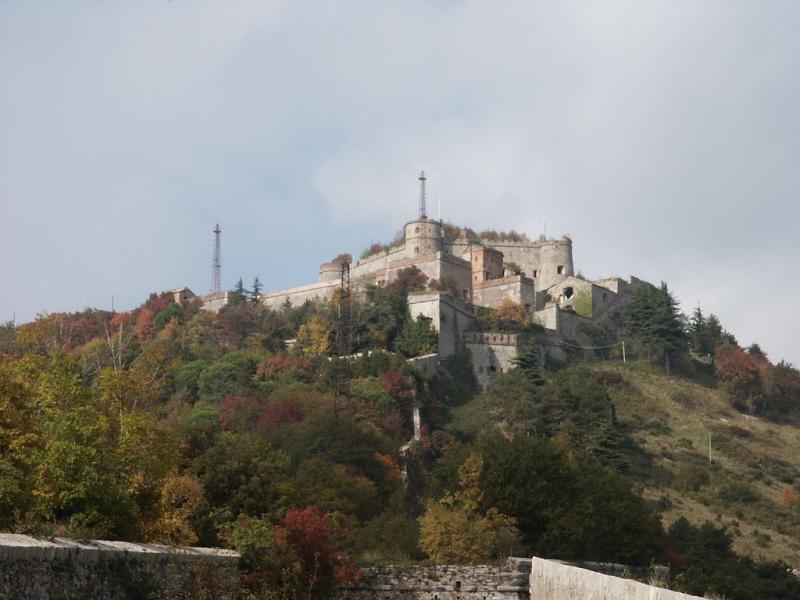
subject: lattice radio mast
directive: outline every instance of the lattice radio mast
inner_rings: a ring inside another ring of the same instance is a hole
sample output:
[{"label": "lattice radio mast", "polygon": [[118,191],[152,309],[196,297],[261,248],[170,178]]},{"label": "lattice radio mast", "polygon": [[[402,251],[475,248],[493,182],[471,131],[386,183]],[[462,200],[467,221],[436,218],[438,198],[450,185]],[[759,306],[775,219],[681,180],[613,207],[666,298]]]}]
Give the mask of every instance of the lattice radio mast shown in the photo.
[{"label": "lattice radio mast", "polygon": [[426,177],[424,171],[421,171],[420,174],[419,179],[421,183],[420,186],[420,193],[419,216],[420,219],[427,219],[426,202]]},{"label": "lattice radio mast", "polygon": [[352,345],[352,309],[351,298],[350,265],[346,262],[341,263],[341,280],[339,310],[339,325],[337,329],[337,350],[339,356],[344,357],[351,355]]},{"label": "lattice radio mast", "polygon": [[217,222],[214,232],[215,236],[214,245],[214,251],[212,263],[212,293],[217,294],[221,292],[221,257],[220,253],[221,245],[221,231]]}]

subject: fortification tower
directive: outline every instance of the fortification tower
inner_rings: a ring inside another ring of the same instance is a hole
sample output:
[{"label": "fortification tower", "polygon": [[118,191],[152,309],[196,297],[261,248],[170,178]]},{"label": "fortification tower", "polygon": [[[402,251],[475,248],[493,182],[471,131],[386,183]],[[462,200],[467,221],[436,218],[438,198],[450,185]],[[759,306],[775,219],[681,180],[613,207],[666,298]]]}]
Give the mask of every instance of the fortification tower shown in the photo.
[{"label": "fortification tower", "polygon": [[441,222],[428,219],[426,205],[426,177],[423,170],[419,176],[420,184],[420,192],[419,215],[417,219],[408,222],[405,226],[405,253],[407,258],[411,258],[435,254],[441,250],[442,227]]},{"label": "fortification tower", "polygon": [[569,236],[565,235],[558,240],[540,240],[537,244],[539,252],[536,278],[538,290],[544,290],[562,281],[568,277],[574,275],[572,248],[572,241]]}]

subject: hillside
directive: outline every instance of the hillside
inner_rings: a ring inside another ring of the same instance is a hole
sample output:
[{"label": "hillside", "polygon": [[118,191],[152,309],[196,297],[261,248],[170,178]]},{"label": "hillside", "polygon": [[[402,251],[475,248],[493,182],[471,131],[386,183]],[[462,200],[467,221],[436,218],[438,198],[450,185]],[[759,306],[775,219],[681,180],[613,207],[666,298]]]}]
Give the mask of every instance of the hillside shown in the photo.
[{"label": "hillside", "polygon": [[[800,565],[800,513],[797,496],[800,485],[800,424],[785,418],[783,423],[742,413],[732,408],[730,393],[710,380],[703,382],[682,376],[666,376],[661,369],[651,368],[645,363],[622,364],[618,361],[591,362],[589,367],[605,381],[620,423],[639,448],[631,453],[630,475],[643,486],[645,496],[659,507],[666,526],[683,516],[695,524],[709,521],[728,530],[734,536],[734,549],[746,556],[784,561],[796,568]],[[504,410],[493,403],[490,397],[480,396],[455,410],[449,429],[469,434],[482,430],[491,424],[503,429],[509,426]],[[711,436],[711,466],[709,462],[709,432]]]},{"label": "hillside", "polygon": [[[409,316],[408,294],[425,284],[418,271],[408,270],[394,282],[370,289],[353,307],[354,355],[338,356],[339,299],[271,309],[260,302],[258,291],[232,290],[232,301],[218,312],[204,311],[196,300],[176,303],[172,294],[152,295],[140,308],[122,314],[96,311],[42,315],[32,323],[0,326],[0,528],[18,533],[228,547],[242,552],[248,598],[277,598],[333,597],[338,586],[358,581],[359,565],[392,563],[486,564],[517,555],[635,565],[671,564],[675,589],[698,595],[711,591],[736,600],[800,599],[800,581],[788,574],[787,565],[799,565],[798,429],[791,425],[800,407],[800,372],[785,363],[772,364],[755,344],[745,351],[711,316],[687,328],[666,288],[643,287],[620,326],[629,332],[628,357],[665,357],[675,376],[643,363],[572,357],[556,370],[540,368],[540,345],[525,345],[514,367],[496,374],[488,390],[481,393],[471,352],[465,345],[423,370],[414,359],[439,353],[439,338],[429,318]],[[507,325],[524,335],[541,336],[517,304]],[[695,358],[713,347],[715,367]],[[712,467],[707,460],[708,430],[712,435]]]}]

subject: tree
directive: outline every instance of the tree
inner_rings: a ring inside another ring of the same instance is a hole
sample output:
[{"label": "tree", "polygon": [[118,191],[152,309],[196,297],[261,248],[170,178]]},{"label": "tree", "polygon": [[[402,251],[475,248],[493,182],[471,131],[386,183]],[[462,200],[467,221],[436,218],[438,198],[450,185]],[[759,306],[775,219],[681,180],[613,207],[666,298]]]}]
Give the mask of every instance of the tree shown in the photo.
[{"label": "tree", "polygon": [[31,501],[33,456],[39,441],[31,389],[18,380],[11,366],[2,361],[0,365],[0,527],[7,530],[11,528],[15,513],[24,515],[30,508]]},{"label": "tree", "polygon": [[331,343],[330,339],[332,330],[330,321],[327,317],[320,315],[313,315],[308,322],[300,327],[297,337],[297,343],[305,355],[329,354]]},{"label": "tree", "polygon": [[206,505],[202,486],[198,480],[190,476],[172,473],[164,481],[160,491],[159,505],[160,513],[156,522],[151,525],[146,531],[147,539],[154,542],[176,546],[187,546],[195,544],[199,539],[192,522]]},{"label": "tree", "polygon": [[278,597],[284,600],[305,600],[309,598],[332,598],[338,586],[356,582],[360,579],[360,572],[344,548],[345,530],[330,519],[329,515],[315,507],[311,506],[303,509],[292,509],[287,511],[280,525],[271,526],[268,520],[262,518],[240,517],[226,533],[227,540],[239,551],[250,574],[246,579],[255,591],[267,597]]},{"label": "tree", "polygon": [[254,280],[252,290],[249,295],[250,299],[253,303],[260,304],[262,297],[262,291],[263,287],[257,275]]},{"label": "tree", "polygon": [[717,350],[715,359],[716,375],[725,384],[732,396],[733,404],[737,409],[752,413],[759,413],[764,407],[764,393],[763,376],[766,366],[762,361],[738,347],[726,348],[720,346]]},{"label": "tree", "polygon": [[522,304],[513,301],[505,298],[492,314],[492,318],[498,329],[503,331],[507,330],[516,331],[523,329],[528,323],[528,317]]},{"label": "tree", "polygon": [[529,342],[525,350],[514,359],[514,364],[519,370],[523,371],[533,385],[540,386],[545,383],[542,365],[542,348],[536,345],[535,340]]},{"label": "tree", "polygon": [[243,280],[240,276],[233,290],[228,293],[227,305],[233,305],[243,303],[248,299],[249,294],[245,287],[244,288]]},{"label": "tree", "polygon": [[415,320],[407,320],[396,341],[396,348],[407,357],[411,357],[434,353],[438,351],[438,335],[432,324],[432,319],[419,314]]},{"label": "tree", "polygon": [[623,310],[624,327],[626,335],[634,337],[647,347],[649,357],[651,351],[655,348],[668,362],[687,350],[688,338],[678,306],[677,302],[669,291],[666,284],[662,282],[659,288],[647,285],[642,286],[636,291],[632,300]]},{"label": "tree", "polygon": [[503,514],[494,507],[481,511],[483,496],[480,485],[480,478],[484,467],[481,455],[471,454],[459,469],[459,485],[456,491],[446,495],[437,502],[429,503],[425,513],[420,519],[420,547],[434,561],[441,564],[485,562],[502,554],[512,555],[513,548],[517,533],[515,520]]},{"label": "tree", "polygon": [[200,397],[213,402],[219,402],[227,396],[234,394],[246,394],[253,389],[253,377],[256,371],[257,363],[252,356],[244,352],[231,352],[210,365],[201,372],[197,380],[197,386]]},{"label": "tree", "polygon": [[601,466],[591,456],[570,454],[564,448],[546,440],[519,436],[509,440],[498,434],[482,436],[476,447],[485,461],[481,481],[483,507],[492,507],[517,520],[520,532],[528,550],[534,554],[567,560],[597,560],[646,565],[661,558],[663,532],[658,515],[634,489],[630,480]]}]

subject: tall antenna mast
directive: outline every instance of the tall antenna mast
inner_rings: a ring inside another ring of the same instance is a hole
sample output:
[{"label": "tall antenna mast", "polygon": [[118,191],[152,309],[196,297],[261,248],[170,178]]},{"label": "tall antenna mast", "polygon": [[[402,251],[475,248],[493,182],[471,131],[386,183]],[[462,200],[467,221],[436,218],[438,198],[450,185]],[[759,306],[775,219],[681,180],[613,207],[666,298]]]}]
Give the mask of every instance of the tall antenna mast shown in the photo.
[{"label": "tall antenna mast", "polygon": [[214,252],[212,264],[212,293],[216,294],[221,292],[221,257],[220,255],[221,241],[219,224],[217,222],[214,232],[215,236],[214,245]]},{"label": "tall antenna mast", "polygon": [[427,219],[426,202],[426,177],[424,171],[421,171],[419,178],[420,182],[420,193],[419,216],[420,219]]}]

